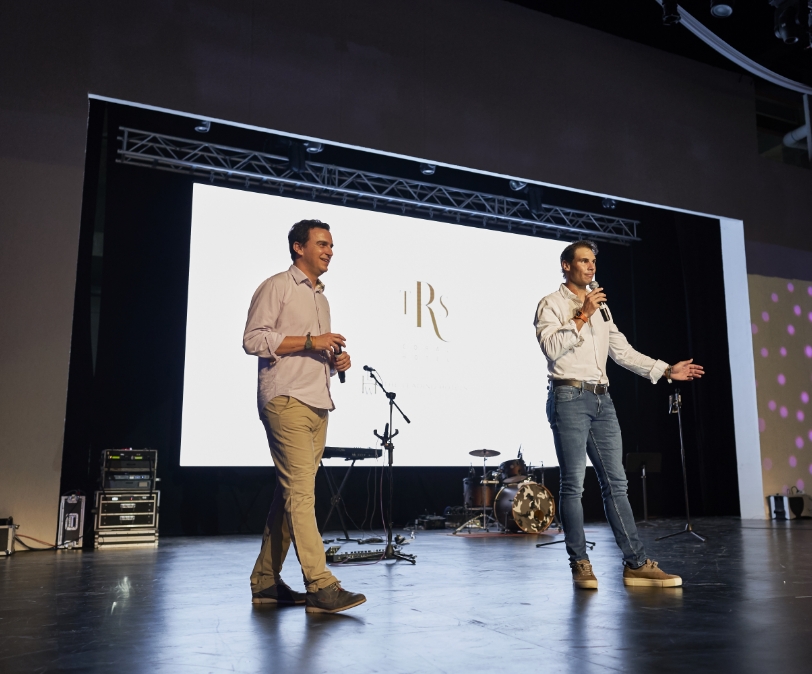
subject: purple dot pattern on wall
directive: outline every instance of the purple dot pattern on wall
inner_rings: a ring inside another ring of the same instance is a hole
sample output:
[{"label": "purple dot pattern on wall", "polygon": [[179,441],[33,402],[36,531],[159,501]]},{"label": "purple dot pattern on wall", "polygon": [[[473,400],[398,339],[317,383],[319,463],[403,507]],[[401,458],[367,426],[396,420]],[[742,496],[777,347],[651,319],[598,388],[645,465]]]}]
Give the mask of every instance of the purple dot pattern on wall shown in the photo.
[{"label": "purple dot pattern on wall", "polygon": [[807,470],[812,473],[812,416],[809,407],[812,403],[812,299],[812,282],[796,283],[788,279],[750,277],[751,326],[757,396],[761,413],[757,418],[762,450],[762,466],[765,487],[771,493],[784,492],[794,485],[801,489],[805,479],[812,491],[812,480],[806,478]]},{"label": "purple dot pattern on wall", "polygon": [[805,484],[803,480],[799,478],[796,483],[796,486],[799,491],[804,491]]}]

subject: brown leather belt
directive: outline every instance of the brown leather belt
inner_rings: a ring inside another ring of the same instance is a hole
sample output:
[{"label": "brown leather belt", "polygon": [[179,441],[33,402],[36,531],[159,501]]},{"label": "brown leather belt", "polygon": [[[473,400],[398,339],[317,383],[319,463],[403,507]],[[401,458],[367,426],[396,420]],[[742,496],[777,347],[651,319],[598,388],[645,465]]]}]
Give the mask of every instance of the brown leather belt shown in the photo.
[{"label": "brown leather belt", "polygon": [[551,380],[552,387],[555,388],[561,386],[569,386],[589,391],[597,395],[602,395],[608,393],[608,384],[592,384],[572,379],[565,379],[563,380]]}]

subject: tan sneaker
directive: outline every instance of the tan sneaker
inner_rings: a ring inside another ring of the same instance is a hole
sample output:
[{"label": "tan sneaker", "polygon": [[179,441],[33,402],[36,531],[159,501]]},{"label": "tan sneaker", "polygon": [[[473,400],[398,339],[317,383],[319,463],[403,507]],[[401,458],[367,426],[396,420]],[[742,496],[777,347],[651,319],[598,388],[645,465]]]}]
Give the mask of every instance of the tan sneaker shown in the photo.
[{"label": "tan sneaker", "polygon": [[570,566],[572,571],[573,583],[576,588],[583,589],[598,589],[598,582],[593,572],[591,563],[587,560],[579,560],[574,562],[570,562]]},{"label": "tan sneaker", "polygon": [[680,576],[668,574],[658,567],[658,562],[647,559],[641,567],[635,569],[625,566],[623,574],[623,581],[625,586],[640,587],[682,587],[682,579]]}]

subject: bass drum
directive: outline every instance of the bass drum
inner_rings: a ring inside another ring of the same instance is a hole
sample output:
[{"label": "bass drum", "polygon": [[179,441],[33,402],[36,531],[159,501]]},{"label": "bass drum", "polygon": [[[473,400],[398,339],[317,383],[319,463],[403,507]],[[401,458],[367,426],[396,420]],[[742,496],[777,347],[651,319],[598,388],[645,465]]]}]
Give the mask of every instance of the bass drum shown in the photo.
[{"label": "bass drum", "polygon": [[494,515],[501,526],[510,532],[540,533],[546,530],[554,520],[555,512],[555,503],[551,492],[545,487],[534,482],[527,481],[522,483],[505,485],[497,494],[494,505]]}]

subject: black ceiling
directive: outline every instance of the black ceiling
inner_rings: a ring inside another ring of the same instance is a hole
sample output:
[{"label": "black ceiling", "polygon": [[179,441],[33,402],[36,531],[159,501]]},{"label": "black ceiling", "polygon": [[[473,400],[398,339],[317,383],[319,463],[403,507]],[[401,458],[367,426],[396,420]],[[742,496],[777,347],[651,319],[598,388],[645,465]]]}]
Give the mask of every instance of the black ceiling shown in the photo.
[{"label": "black ceiling", "polygon": [[[663,25],[661,7],[656,0],[507,0],[512,3],[643,44],[735,72],[744,71],[717,53],[680,25],[667,27]],[[739,0],[731,17],[723,19],[713,17],[710,13],[710,0],[680,0],[679,5],[738,51],[771,70],[786,77],[812,86],[812,49],[807,48],[802,41],[794,45],[786,45],[774,35],[774,9],[767,0]]]}]

